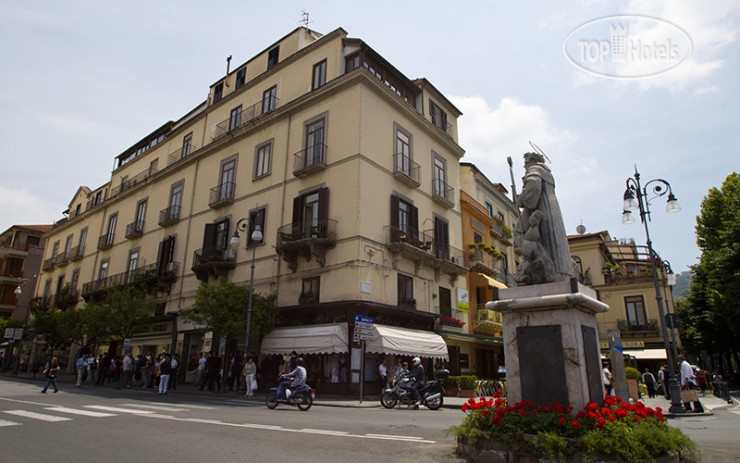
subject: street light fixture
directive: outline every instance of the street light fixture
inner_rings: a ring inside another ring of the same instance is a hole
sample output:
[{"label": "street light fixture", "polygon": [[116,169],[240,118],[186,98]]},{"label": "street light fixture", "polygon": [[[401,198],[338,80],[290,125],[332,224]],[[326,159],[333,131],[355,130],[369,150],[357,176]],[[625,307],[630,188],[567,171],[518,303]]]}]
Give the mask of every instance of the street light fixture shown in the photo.
[{"label": "street light fixture", "polygon": [[[668,337],[663,300],[660,289],[657,264],[658,257],[653,249],[648,226],[650,219],[650,211],[649,206],[651,200],[668,194],[668,198],[665,211],[671,213],[680,211],[681,207],[672,192],[671,185],[663,179],[654,179],[649,181],[643,186],[640,181],[640,176],[635,165],[635,175],[626,180],[626,189],[623,196],[624,200],[622,218],[622,223],[629,224],[636,221],[631,212],[638,210],[645,229],[647,244],[661,323],[663,340],[670,367],[668,372],[671,403],[670,413],[682,413],[686,412],[680,401],[680,391],[675,371],[676,366],[675,357]],[[654,196],[649,199],[647,190],[651,190]]]},{"label": "street light fixture", "polygon": [[[20,363],[20,358],[22,354],[23,342],[23,337],[26,332],[30,314],[31,308],[31,301],[29,300],[24,318],[24,322],[20,337],[18,341],[18,356],[16,359],[14,367],[14,373],[18,374]],[[17,300],[23,292],[22,288],[32,281],[32,280],[24,278],[19,280],[18,284],[14,291]],[[34,275],[34,280],[35,282],[36,275]],[[30,365],[26,366],[30,368]]]},{"label": "street light fixture", "polygon": [[[242,218],[237,222],[235,231],[230,241],[230,245],[235,249],[239,247],[240,241],[239,231],[246,232],[250,227],[250,222],[254,229],[251,235],[252,254],[249,290],[245,344],[244,358],[245,364],[248,358],[248,352],[251,322],[253,291],[256,247],[258,243],[262,242],[263,236],[260,226],[254,224],[247,218]],[[250,243],[248,241],[244,249],[248,249]]]}]

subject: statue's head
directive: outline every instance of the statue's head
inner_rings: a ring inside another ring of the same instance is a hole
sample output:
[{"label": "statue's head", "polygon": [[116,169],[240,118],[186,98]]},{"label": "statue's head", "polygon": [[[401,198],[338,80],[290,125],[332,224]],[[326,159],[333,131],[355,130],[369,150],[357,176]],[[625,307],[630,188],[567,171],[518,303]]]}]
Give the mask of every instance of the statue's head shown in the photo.
[{"label": "statue's head", "polygon": [[525,166],[529,164],[542,163],[546,162],[544,156],[538,153],[533,152],[529,152],[524,154],[524,156]]}]

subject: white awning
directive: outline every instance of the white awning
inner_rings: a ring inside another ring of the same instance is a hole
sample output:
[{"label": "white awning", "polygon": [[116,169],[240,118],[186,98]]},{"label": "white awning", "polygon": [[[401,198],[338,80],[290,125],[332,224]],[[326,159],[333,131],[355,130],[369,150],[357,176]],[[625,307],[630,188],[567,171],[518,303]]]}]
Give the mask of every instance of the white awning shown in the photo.
[{"label": "white awning", "polygon": [[479,275],[486,279],[489,285],[490,286],[501,289],[508,289],[508,286],[502,282],[483,274]]},{"label": "white awning", "polygon": [[666,349],[653,349],[635,350],[631,350],[625,349],[622,354],[629,355],[635,359],[644,360],[667,360]]},{"label": "white awning", "polygon": [[302,355],[313,354],[348,353],[348,324],[344,323],[277,328],[272,331],[264,337],[261,350],[263,354],[268,355],[272,354],[287,355],[294,351]]},{"label": "white awning", "polygon": [[372,353],[416,356],[430,358],[448,359],[448,352],[446,342],[437,334],[432,332],[375,324],[373,324],[373,340],[366,342],[365,350]]}]

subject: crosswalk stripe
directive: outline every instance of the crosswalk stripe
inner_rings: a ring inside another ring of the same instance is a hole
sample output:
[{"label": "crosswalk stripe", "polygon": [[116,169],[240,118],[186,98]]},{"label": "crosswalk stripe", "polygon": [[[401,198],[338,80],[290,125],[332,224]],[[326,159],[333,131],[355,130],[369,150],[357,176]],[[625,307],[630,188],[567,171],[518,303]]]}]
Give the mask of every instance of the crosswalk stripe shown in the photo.
[{"label": "crosswalk stripe", "polygon": [[131,407],[161,411],[166,411],[170,412],[179,411],[186,411],[189,409],[183,408],[171,407],[151,405],[137,404],[124,404],[124,406]]},{"label": "crosswalk stripe", "polygon": [[94,409],[107,411],[114,412],[126,413],[143,415],[152,414],[156,412],[146,410],[131,409],[125,408],[115,407],[95,405],[85,405],[86,408],[90,408]]},{"label": "crosswalk stripe", "polygon": [[38,420],[50,422],[55,422],[68,421],[72,420],[71,418],[48,415],[29,411],[23,410],[5,410],[4,413],[10,414],[16,416],[24,417]]},{"label": "crosswalk stripe", "polygon": [[115,414],[76,409],[64,407],[50,407],[45,410],[78,415],[92,417],[105,417],[116,416]]},{"label": "crosswalk stripe", "polygon": [[3,427],[20,425],[21,423],[10,421],[4,420],[0,420],[0,427]]}]

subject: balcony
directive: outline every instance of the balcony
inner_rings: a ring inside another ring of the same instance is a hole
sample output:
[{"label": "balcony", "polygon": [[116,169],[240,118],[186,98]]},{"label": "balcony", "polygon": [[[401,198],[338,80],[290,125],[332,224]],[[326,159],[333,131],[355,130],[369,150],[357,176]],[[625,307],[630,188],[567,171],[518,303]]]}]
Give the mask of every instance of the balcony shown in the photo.
[{"label": "balcony", "polygon": [[455,199],[454,190],[453,188],[440,179],[433,179],[433,194],[432,196],[434,201],[448,208],[453,208]]},{"label": "balcony", "polygon": [[134,221],[126,226],[125,234],[125,238],[131,240],[139,238],[143,235],[144,223],[143,219],[138,221]]},{"label": "balcony", "polygon": [[49,271],[53,270],[56,264],[57,258],[56,254],[50,258],[43,261],[42,264],[42,271]]},{"label": "balcony", "polygon": [[166,227],[178,223],[180,219],[180,215],[181,205],[171,205],[161,211],[160,210],[160,214],[158,224],[163,227]]},{"label": "balcony", "polygon": [[658,335],[659,330],[658,319],[649,319],[644,323],[639,324],[626,320],[621,320],[617,320],[617,326],[622,336],[641,335]]},{"label": "balcony", "polygon": [[232,182],[226,182],[215,187],[210,190],[209,203],[209,207],[215,209],[234,202],[235,190],[236,183]]},{"label": "balcony", "polygon": [[269,99],[261,101],[249,107],[244,109],[240,112],[238,117],[227,119],[217,124],[214,131],[214,140],[227,134],[235,132],[239,129],[245,127],[253,126],[258,122],[258,118],[263,115],[272,112],[279,106],[280,100],[274,96]]},{"label": "balcony", "polygon": [[193,264],[192,269],[198,279],[207,283],[209,275],[213,275],[217,277],[226,277],[229,270],[235,269],[236,263],[236,250],[230,247],[226,249],[211,249],[209,250],[199,249],[194,252]]},{"label": "balcony", "polygon": [[82,286],[81,296],[87,301],[101,297],[104,293],[104,291],[115,287],[127,285],[136,285],[148,290],[154,290],[169,293],[171,284],[176,281],[179,264],[175,262],[166,263],[156,263],[94,281],[86,283]]},{"label": "balcony", "polygon": [[327,144],[317,144],[306,148],[294,154],[294,163],[293,174],[297,177],[304,177],[326,169],[326,160]]},{"label": "balcony", "polygon": [[185,142],[182,147],[174,151],[168,155],[167,166],[169,166],[189,156],[198,149],[196,145],[191,142]]},{"label": "balcony", "polygon": [[69,253],[67,252],[68,253],[64,253],[57,256],[57,260],[56,265],[58,267],[62,267],[66,266],[69,262]]},{"label": "balcony", "polygon": [[332,219],[315,221],[311,226],[306,226],[302,223],[287,224],[278,229],[276,250],[288,264],[291,271],[296,272],[297,268],[298,257],[302,256],[309,262],[312,255],[316,257],[316,261],[323,267],[326,261],[326,251],[335,247],[337,238],[337,221]]},{"label": "balcony", "polygon": [[498,240],[507,246],[512,246],[513,244],[511,240],[513,236],[512,230],[505,224],[501,222],[495,221],[493,225],[491,225],[490,230],[490,235]]},{"label": "balcony", "polygon": [[109,249],[113,246],[114,238],[114,233],[109,233],[99,237],[97,247],[97,249],[102,251]]},{"label": "balcony", "polygon": [[477,314],[476,318],[472,323],[472,329],[475,334],[481,334],[498,337],[502,336],[503,325],[502,320],[502,313],[485,308],[485,304],[477,304]]},{"label": "balcony", "polygon": [[69,256],[70,261],[74,262],[82,259],[84,254],[84,246],[76,246],[71,248]]},{"label": "balcony", "polygon": [[122,181],[120,185],[111,189],[111,198],[135,186],[140,183],[142,183],[151,176],[155,174],[158,170],[153,167],[149,167],[148,169],[135,176],[132,178]]},{"label": "balcony", "polygon": [[437,279],[440,279],[440,272],[450,274],[452,282],[456,279],[458,275],[466,274],[468,270],[464,265],[463,254],[461,250],[435,242],[432,229],[422,232],[414,230],[404,230],[392,225],[384,226],[385,245],[394,254],[394,269],[399,258],[405,258],[415,262],[417,269],[425,265],[435,269]]},{"label": "balcony", "polygon": [[398,153],[394,155],[394,177],[395,177],[404,183],[413,188],[419,187],[421,185],[420,178],[420,166],[407,155],[403,153]]},{"label": "balcony", "polygon": [[499,259],[493,254],[484,250],[477,246],[471,244],[465,257],[465,265],[472,272],[480,273],[488,276],[494,278],[499,274],[499,270],[495,267]]}]

